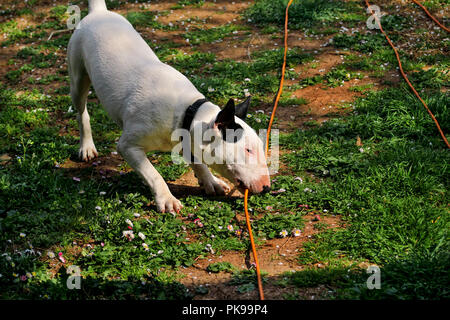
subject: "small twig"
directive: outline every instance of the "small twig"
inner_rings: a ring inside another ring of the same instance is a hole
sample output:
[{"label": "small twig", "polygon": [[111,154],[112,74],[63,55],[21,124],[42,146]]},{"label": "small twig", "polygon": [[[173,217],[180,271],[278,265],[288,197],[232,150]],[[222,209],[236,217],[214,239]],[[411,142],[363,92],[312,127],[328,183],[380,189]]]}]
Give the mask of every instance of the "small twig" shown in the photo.
[{"label": "small twig", "polygon": [[293,236],[289,236],[287,240],[278,248],[278,254],[281,255],[280,251],[287,243],[292,237]]},{"label": "small twig", "polygon": [[250,49],[251,42],[253,41],[253,36],[252,36],[247,47],[247,53],[249,60],[251,60]]},{"label": "small twig", "polygon": [[351,52],[347,51],[331,51],[328,53],[338,55],[348,55],[352,54]]},{"label": "small twig", "polygon": [[[252,36],[247,47],[247,53],[249,60],[253,59],[251,57],[250,47],[254,38],[256,37]],[[257,34],[258,39],[260,39],[261,38],[259,34]]]},{"label": "small twig", "polygon": [[64,30],[60,30],[52,31],[47,40],[48,42],[51,39],[54,34],[58,33],[62,33],[67,32],[72,30],[70,29],[62,29]]}]

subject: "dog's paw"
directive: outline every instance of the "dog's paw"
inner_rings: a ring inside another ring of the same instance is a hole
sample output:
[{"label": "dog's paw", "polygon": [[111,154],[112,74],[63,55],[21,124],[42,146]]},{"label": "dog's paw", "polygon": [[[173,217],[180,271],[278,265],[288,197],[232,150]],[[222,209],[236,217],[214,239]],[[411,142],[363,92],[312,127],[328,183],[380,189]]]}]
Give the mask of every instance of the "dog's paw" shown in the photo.
[{"label": "dog's paw", "polygon": [[79,150],[79,157],[82,161],[86,161],[87,162],[93,159],[98,156],[98,153],[94,144],[89,144],[87,145],[81,146]]},{"label": "dog's paw", "polygon": [[178,213],[182,208],[183,207],[180,201],[173,196],[174,195],[168,194],[170,195],[156,197],[156,200],[157,210],[162,213],[167,212],[173,213],[176,212]]},{"label": "dog's paw", "polygon": [[216,177],[212,176],[213,179],[210,179],[206,181],[202,181],[201,184],[203,187],[207,195],[224,195],[229,192],[231,190],[227,183]]}]

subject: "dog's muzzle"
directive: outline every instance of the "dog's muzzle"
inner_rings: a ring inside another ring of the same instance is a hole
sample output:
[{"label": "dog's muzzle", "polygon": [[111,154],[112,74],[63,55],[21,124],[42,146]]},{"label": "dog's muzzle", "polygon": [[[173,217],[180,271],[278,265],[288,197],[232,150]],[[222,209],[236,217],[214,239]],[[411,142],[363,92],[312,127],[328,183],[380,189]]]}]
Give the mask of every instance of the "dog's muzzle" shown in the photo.
[{"label": "dog's muzzle", "polygon": [[267,185],[263,186],[262,194],[263,193],[268,193],[270,191],[271,187]]}]

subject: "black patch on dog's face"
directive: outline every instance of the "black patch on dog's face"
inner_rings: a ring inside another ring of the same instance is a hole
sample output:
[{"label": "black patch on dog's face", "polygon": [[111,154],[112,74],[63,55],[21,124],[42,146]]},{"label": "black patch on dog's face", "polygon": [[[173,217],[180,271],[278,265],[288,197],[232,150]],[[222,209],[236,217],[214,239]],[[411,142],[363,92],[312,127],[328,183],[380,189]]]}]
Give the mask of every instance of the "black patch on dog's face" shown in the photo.
[{"label": "black patch on dog's face", "polygon": [[235,107],[235,115],[241,119],[245,121],[250,103],[251,99],[251,96],[249,96],[243,103],[239,104]]},{"label": "black patch on dog's face", "polygon": [[242,138],[243,134],[243,130],[242,126],[236,123],[235,122],[235,126],[231,128],[219,128],[222,134],[223,140],[230,143],[235,143],[239,141]]},{"label": "black patch on dog's face", "polygon": [[[220,131],[224,140],[231,143],[235,143],[241,139],[243,135],[243,130],[242,126],[235,122],[235,105],[233,99],[229,99],[225,107],[219,113],[216,118],[215,123]],[[233,134],[230,135],[230,130],[233,130]]]}]

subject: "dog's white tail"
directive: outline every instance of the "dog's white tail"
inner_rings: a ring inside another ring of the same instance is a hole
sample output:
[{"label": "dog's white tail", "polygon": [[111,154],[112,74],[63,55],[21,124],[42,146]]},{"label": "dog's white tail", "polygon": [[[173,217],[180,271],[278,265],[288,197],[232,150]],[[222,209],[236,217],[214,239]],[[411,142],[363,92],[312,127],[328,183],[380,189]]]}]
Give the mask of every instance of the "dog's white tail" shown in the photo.
[{"label": "dog's white tail", "polygon": [[106,5],[105,0],[90,0],[88,1],[89,5],[89,13],[100,10],[107,10],[107,9]]}]

